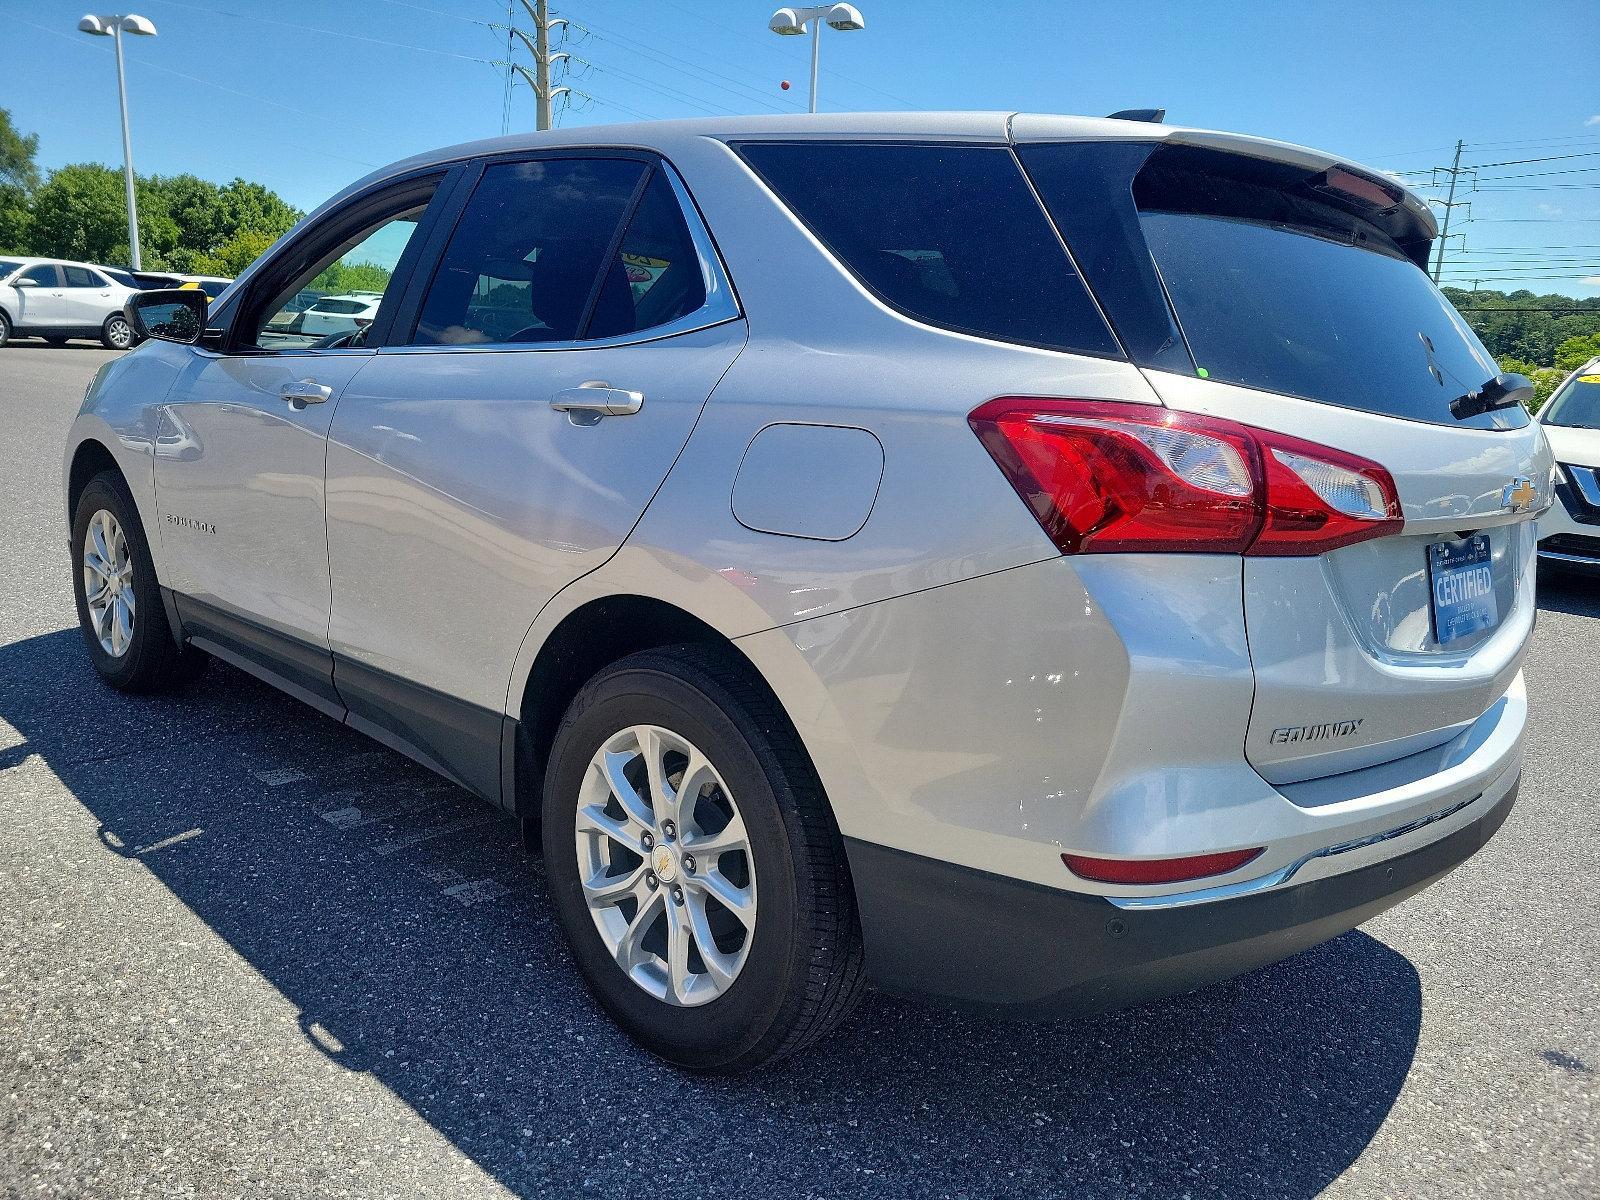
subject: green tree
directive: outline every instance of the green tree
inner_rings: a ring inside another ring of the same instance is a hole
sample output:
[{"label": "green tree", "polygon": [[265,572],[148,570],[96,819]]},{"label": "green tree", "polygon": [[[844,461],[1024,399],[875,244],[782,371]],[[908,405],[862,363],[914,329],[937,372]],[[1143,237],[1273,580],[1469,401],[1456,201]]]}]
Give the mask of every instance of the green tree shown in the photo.
[{"label": "green tree", "polygon": [[1574,371],[1596,356],[1600,356],[1600,331],[1589,335],[1569,338],[1557,347],[1554,366],[1564,372]]},{"label": "green tree", "polygon": [[250,229],[240,229],[209,254],[198,257],[194,262],[193,273],[229,277],[236,277],[270,247],[277,238],[271,233]]},{"label": "green tree", "polygon": [[22,135],[15,127],[8,110],[0,109],[0,253],[26,253],[28,249],[30,220],[28,205],[29,196],[39,183],[36,159],[38,140],[37,134]]},{"label": "green tree", "polygon": [[[55,170],[33,194],[30,205],[32,252],[39,255],[119,265],[130,260],[123,176],[121,172],[100,164],[71,164]],[[142,247],[151,266],[162,264],[178,242],[178,228],[167,213],[164,196],[147,180],[136,181]]]}]

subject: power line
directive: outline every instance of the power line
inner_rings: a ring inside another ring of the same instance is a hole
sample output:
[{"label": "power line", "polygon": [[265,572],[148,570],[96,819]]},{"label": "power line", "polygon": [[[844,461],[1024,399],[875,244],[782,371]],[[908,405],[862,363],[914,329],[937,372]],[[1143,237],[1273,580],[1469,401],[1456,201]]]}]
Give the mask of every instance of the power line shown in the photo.
[{"label": "power line", "polygon": [[223,9],[201,7],[176,0],[148,0],[153,3],[200,13],[210,16],[222,16],[271,25],[393,48],[498,66],[506,65],[502,61],[442,49],[401,42],[270,18],[248,13],[241,13]]}]

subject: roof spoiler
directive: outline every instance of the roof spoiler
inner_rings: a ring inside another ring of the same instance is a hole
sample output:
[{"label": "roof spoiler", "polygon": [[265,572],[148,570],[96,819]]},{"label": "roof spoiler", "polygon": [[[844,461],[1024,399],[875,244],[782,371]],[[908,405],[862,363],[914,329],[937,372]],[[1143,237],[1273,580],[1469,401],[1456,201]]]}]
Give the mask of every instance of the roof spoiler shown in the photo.
[{"label": "roof spoiler", "polygon": [[1144,108],[1142,109],[1129,109],[1119,110],[1108,115],[1107,119],[1112,119],[1134,121],[1149,123],[1163,123],[1167,111],[1163,108]]}]

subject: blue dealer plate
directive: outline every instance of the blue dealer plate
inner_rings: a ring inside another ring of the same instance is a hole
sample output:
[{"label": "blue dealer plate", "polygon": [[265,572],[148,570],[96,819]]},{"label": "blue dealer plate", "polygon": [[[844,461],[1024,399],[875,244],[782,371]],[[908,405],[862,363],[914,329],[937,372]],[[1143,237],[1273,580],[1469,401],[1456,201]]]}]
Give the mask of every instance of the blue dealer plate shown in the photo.
[{"label": "blue dealer plate", "polygon": [[1433,543],[1428,548],[1430,599],[1435,640],[1441,645],[1495,626],[1499,616],[1494,585],[1490,539],[1487,534],[1478,534],[1462,540]]}]

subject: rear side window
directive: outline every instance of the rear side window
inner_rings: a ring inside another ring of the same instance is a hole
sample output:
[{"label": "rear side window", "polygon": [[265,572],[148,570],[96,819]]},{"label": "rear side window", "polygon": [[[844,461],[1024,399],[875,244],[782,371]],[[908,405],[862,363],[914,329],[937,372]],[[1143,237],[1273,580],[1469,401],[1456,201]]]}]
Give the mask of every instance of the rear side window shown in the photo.
[{"label": "rear side window", "polygon": [[766,183],[858,279],[889,305],[926,323],[987,338],[1100,356],[1120,356],[1120,349],[1008,148],[991,146],[808,142],[804,143],[745,143],[736,148]]},{"label": "rear side window", "polygon": [[72,266],[64,266],[66,287],[99,288],[106,286],[106,282],[93,272],[83,268]]}]

